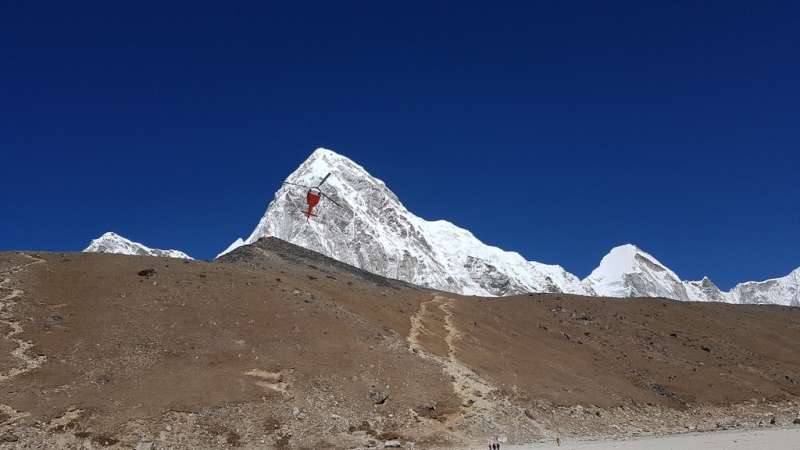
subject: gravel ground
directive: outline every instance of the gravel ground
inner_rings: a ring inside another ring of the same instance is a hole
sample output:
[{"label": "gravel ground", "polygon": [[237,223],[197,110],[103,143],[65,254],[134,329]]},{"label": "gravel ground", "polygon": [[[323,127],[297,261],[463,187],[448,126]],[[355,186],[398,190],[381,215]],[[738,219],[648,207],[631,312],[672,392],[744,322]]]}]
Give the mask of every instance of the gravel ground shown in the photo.
[{"label": "gravel ground", "polygon": [[782,450],[797,450],[800,446],[800,426],[779,428],[695,433],[649,438],[587,442],[564,440],[559,447],[556,442],[546,442],[537,444],[501,446],[502,450],[532,450],[537,449],[582,450],[661,450],[688,449],[717,450],[744,450],[759,449]]}]

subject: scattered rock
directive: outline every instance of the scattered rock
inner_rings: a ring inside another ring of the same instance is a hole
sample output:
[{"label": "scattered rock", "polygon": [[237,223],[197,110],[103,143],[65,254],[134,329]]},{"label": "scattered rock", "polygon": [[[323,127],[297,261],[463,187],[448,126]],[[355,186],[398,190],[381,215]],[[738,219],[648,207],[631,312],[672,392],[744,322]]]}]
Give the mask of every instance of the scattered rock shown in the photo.
[{"label": "scattered rock", "polygon": [[793,424],[798,425],[800,425],[800,417],[796,418],[793,422]]},{"label": "scattered rock", "polygon": [[156,275],[156,271],[152,268],[148,268],[138,272],[138,275],[141,276],[147,277],[149,278],[151,276]]},{"label": "scattered rock", "polygon": [[525,416],[532,420],[534,420],[534,418],[533,414],[530,409],[525,409],[524,412]]},{"label": "scattered rock", "polygon": [[384,443],[384,446],[388,448],[393,447],[401,447],[401,442],[398,440],[389,440]]},{"label": "scattered rock", "polygon": [[0,436],[0,442],[15,442],[19,441],[19,437],[16,435],[10,432],[6,432]]},{"label": "scattered rock", "polygon": [[141,442],[136,445],[136,446],[134,450],[153,450],[154,448],[154,443],[152,442]]},{"label": "scattered rock", "polygon": [[427,409],[431,411],[435,411],[436,409],[436,403],[434,402],[430,402],[423,405],[423,408]]},{"label": "scattered rock", "polygon": [[382,391],[370,390],[369,394],[369,398],[376,404],[384,404],[388,398],[389,396],[388,392]]}]

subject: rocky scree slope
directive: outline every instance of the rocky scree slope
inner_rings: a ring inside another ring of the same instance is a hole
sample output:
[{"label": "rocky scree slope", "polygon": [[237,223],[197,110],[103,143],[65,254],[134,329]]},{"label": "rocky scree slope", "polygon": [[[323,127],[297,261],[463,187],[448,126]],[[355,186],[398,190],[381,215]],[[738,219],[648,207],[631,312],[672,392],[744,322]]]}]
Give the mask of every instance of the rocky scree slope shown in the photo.
[{"label": "rocky scree slope", "polygon": [[494,440],[512,444],[603,436],[626,436],[790,424],[796,417],[800,386],[799,344],[800,308],[586,297],[564,294],[532,294],[502,298],[468,297],[412,288],[335,263],[314,252],[268,238],[225,263],[94,253],[0,253],[0,372],[4,394],[0,400],[0,437],[13,448],[134,448],[140,443],[175,449],[254,448],[374,448],[394,438],[419,448],[474,447]]}]

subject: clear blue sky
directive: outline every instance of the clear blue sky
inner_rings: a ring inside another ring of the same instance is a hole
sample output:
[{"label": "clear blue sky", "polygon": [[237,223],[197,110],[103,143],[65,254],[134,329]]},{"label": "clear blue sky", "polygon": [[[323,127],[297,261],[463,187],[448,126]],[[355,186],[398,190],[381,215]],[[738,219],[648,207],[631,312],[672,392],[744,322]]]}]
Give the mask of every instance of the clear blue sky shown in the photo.
[{"label": "clear blue sky", "polygon": [[0,250],[78,251],[107,230],[152,247],[178,249],[207,260],[253,230],[282,181],[320,146],[349,157],[388,185],[412,213],[429,220],[444,219],[473,232],[482,242],[518,252],[531,261],[559,264],[582,279],[614,245],[637,244],[687,280],[708,276],[726,291],[738,282],[783,276],[800,266],[800,5],[796,0],[768,1],[349,1],[1,1],[0,5]]}]

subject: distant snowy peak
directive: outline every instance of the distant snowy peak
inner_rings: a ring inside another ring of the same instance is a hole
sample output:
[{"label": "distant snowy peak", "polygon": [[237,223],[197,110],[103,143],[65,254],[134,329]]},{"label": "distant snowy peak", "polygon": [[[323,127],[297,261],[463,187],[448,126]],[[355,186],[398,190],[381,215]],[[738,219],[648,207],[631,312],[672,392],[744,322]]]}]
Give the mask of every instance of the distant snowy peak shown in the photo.
[{"label": "distant snowy peak", "polygon": [[677,275],[662,264],[652,256],[633,245],[629,244],[613,248],[602,260],[600,264],[584,281],[584,285],[593,289],[597,295],[612,297],[664,297],[684,300],[688,300],[685,288]]},{"label": "distant snowy peak", "polygon": [[152,249],[124,238],[112,232],[107,232],[97,239],[92,240],[91,243],[83,252],[113,253],[130,255],[151,256],[179,258],[188,259],[193,259],[184,253],[176,250],[168,250]]},{"label": "distant snowy peak", "polygon": [[758,282],[741,283],[728,292],[722,291],[707,277],[700,281],[683,281],[673,272],[667,268],[652,256],[633,245],[629,244],[613,248],[602,260],[600,265],[582,282],[587,289],[593,289],[597,295],[611,297],[663,297],[677,300],[707,302],[719,302],[743,304],[774,304],[790,306],[800,306],[800,267],[785,277]]},{"label": "distant snowy peak", "polygon": [[427,221],[410,213],[391,190],[380,180],[367,173],[364,168],[347,158],[327,149],[318,149],[285,180],[290,183],[313,187],[318,185],[327,174],[332,174],[320,188],[341,207],[323,198],[314,211],[320,216],[309,220],[301,214],[305,200],[305,189],[287,183],[280,187],[264,215],[245,243],[252,243],[263,237],[272,236],[321,253],[343,262],[377,274],[444,291],[475,295],[508,295],[529,292],[563,292],[591,295],[578,278],[559,267],[527,261],[518,254],[483,244],[468,231],[445,221]]}]

